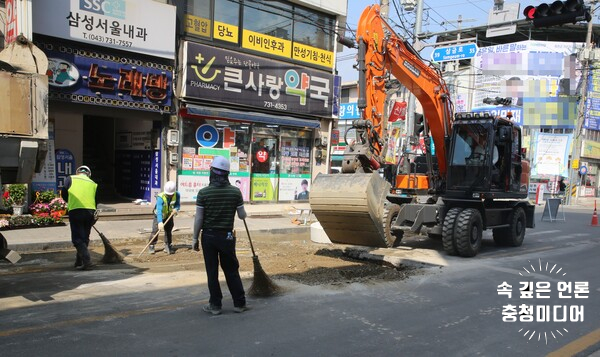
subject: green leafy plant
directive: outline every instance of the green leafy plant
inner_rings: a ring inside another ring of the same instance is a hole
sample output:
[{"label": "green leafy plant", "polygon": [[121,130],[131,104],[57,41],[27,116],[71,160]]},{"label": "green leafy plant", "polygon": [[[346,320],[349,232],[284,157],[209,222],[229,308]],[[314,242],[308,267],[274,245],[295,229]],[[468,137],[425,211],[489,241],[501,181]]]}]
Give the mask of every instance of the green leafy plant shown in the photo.
[{"label": "green leafy plant", "polygon": [[31,225],[33,222],[33,218],[32,216],[27,214],[27,215],[12,216],[9,221],[10,225],[14,227],[25,226]]},{"label": "green leafy plant", "polygon": [[32,220],[35,225],[41,226],[45,226],[57,223],[55,218],[49,215],[37,215],[39,216],[34,216]]},{"label": "green leafy plant", "polygon": [[56,194],[53,190],[45,190],[47,191],[36,192],[37,196],[36,199],[38,203],[49,203],[58,196]]},{"label": "green leafy plant", "polygon": [[25,201],[26,191],[27,189],[25,184],[10,184],[8,188],[8,197],[7,201],[9,205],[23,205]]}]

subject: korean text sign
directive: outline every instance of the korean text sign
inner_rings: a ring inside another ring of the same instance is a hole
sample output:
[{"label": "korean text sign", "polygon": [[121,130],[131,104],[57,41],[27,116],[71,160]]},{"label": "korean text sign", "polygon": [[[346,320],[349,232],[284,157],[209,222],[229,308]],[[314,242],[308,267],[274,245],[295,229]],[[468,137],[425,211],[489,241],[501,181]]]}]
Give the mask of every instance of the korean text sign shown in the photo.
[{"label": "korean text sign", "polygon": [[108,47],[171,59],[175,59],[175,32],[176,10],[175,6],[160,3],[155,1],[132,0],[33,0],[32,12],[34,32],[50,36]]},{"label": "korean text sign", "polygon": [[126,63],[84,56],[79,53],[89,53],[89,51],[74,51],[70,53],[46,50],[45,52],[49,60],[49,65],[47,73],[49,77],[50,93],[52,98],[79,102],[87,104],[122,107],[151,111],[170,111],[171,104],[172,72],[163,68],[168,66],[152,63],[152,67],[137,64],[132,61]]},{"label": "korean text sign", "polygon": [[334,95],[334,76],[329,73],[254,56],[198,44],[186,41],[184,49],[185,71],[182,92],[182,97],[240,104],[275,112],[299,113],[318,116],[331,116],[333,111]]}]

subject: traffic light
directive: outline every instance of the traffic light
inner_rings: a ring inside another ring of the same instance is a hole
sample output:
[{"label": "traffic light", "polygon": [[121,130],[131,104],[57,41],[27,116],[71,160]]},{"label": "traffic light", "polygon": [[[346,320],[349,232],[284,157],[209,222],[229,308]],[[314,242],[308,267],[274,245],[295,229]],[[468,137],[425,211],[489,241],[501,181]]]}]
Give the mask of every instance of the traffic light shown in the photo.
[{"label": "traffic light", "polygon": [[511,105],[512,101],[512,98],[509,97],[505,98],[499,97],[495,97],[494,99],[487,97],[483,99],[483,102],[486,104],[497,105],[503,105],[507,106]]},{"label": "traffic light", "polygon": [[591,21],[591,16],[590,7],[585,5],[583,0],[569,0],[565,1],[555,1],[551,4],[543,3],[536,7],[531,5],[526,7],[523,13],[527,20],[532,20],[535,27],[547,27],[569,23],[575,23],[581,21]]},{"label": "traffic light", "polygon": [[424,128],[424,115],[420,113],[415,112],[414,117],[414,130],[413,135],[417,137],[419,137],[422,132],[423,132]]}]

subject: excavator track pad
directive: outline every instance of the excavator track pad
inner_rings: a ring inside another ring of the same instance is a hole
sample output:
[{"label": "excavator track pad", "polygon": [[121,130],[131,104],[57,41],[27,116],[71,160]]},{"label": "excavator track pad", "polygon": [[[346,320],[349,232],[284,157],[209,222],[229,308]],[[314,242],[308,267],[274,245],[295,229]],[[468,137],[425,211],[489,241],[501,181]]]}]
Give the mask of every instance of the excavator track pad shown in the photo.
[{"label": "excavator track pad", "polygon": [[386,196],[390,191],[391,185],[376,173],[357,173],[353,174],[335,174],[329,175],[319,174],[311,185],[310,204],[312,211],[332,243],[381,247],[390,247],[394,243],[386,232],[386,220],[384,216],[384,208],[387,204]]}]

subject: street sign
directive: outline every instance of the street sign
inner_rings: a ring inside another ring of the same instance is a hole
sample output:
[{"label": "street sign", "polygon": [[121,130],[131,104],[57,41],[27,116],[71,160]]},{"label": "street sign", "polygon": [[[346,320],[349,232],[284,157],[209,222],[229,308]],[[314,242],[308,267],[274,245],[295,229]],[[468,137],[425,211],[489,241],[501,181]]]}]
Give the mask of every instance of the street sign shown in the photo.
[{"label": "street sign", "polygon": [[587,170],[588,171],[586,166],[582,166],[579,168],[579,172],[582,176],[583,175],[587,174]]},{"label": "street sign", "polygon": [[470,44],[454,45],[456,46],[439,47],[434,50],[432,54],[432,61],[436,62],[453,61],[458,60],[469,59],[475,57],[478,49],[477,45],[474,43],[468,43]]}]

